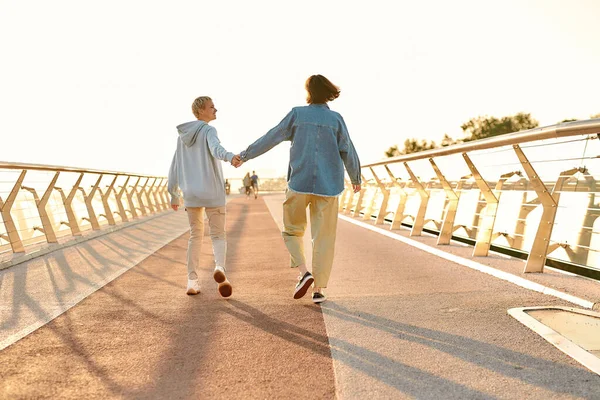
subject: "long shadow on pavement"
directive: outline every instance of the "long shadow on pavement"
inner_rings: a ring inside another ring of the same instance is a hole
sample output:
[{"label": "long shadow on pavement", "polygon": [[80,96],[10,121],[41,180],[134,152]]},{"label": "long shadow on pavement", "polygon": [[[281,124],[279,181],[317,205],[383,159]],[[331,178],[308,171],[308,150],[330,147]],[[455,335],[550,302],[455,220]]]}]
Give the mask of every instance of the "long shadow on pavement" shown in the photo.
[{"label": "long shadow on pavement", "polygon": [[[221,299],[208,302],[202,301],[202,294],[190,297],[189,308],[186,313],[191,320],[177,327],[171,335],[172,339],[161,363],[157,365],[154,374],[157,380],[139,390],[129,392],[128,395],[139,399],[170,398],[189,398],[194,396],[196,386],[204,377],[197,377],[211,341],[210,333],[215,331],[220,314],[226,312],[228,307],[225,301]],[[230,214],[230,207],[239,207],[240,211],[235,228],[228,226],[226,231],[228,244],[227,253],[227,261],[237,256],[238,248],[237,243],[246,229],[248,205],[243,205],[239,204],[228,204],[227,214]],[[207,255],[212,259],[213,254],[210,239],[204,238],[203,242],[201,266],[207,272],[212,271],[212,264],[209,268],[205,265],[208,260]],[[180,267],[185,276],[186,267],[184,263]],[[188,247],[181,247],[181,252],[186,253]],[[205,236],[209,227],[205,226]],[[186,288],[181,284],[181,292]],[[234,269],[228,268],[229,273]],[[202,322],[197,323],[200,318]]]},{"label": "long shadow on pavement", "polygon": [[[242,312],[227,309],[226,312],[245,322],[292,343],[306,348],[330,358],[330,346],[343,353],[343,357],[337,359],[345,364],[393,387],[404,393],[420,398],[447,398],[449,393],[456,398],[467,398],[490,399],[494,397],[459,384],[436,376],[432,374],[404,364],[385,356],[354,345],[342,340],[336,339],[332,343],[331,339],[324,335],[320,335],[287,322],[274,318],[247,304],[237,300],[230,300],[230,303]],[[301,307],[320,313],[319,307],[311,305]]]},{"label": "long shadow on pavement", "polygon": [[[404,341],[418,343],[446,353],[472,364],[495,372],[558,393],[564,393],[586,398],[592,393],[600,394],[600,380],[598,376],[583,369],[555,363],[511,350],[495,345],[456,335],[402,323],[361,311],[359,315],[334,301],[329,300],[321,305],[321,310],[315,308],[313,311],[346,321],[389,333]],[[329,336],[331,347],[341,353],[341,361],[358,370],[369,364],[369,369],[382,370],[387,383],[402,391],[412,392],[413,380],[395,379],[400,376],[405,377],[414,371],[405,368],[397,369],[397,362],[387,359],[369,350],[357,347],[343,340]],[[570,381],[586,383],[584,385],[575,384],[565,387],[565,381],[557,381],[549,378],[550,371],[559,376],[569,377]],[[422,388],[413,395],[423,395]],[[447,387],[450,391],[445,393],[453,393],[452,388]]]}]

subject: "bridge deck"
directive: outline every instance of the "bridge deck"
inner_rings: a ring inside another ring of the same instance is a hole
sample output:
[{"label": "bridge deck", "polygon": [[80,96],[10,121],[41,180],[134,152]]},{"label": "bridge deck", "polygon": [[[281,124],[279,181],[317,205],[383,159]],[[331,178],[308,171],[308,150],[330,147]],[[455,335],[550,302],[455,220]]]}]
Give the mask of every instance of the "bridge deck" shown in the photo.
[{"label": "bridge deck", "polygon": [[[212,266],[209,242],[203,249],[202,293],[197,296],[185,296],[186,217],[183,212],[166,214],[1,271],[0,398],[298,398],[544,398],[594,398],[600,396],[600,377],[579,364],[507,314],[507,308],[546,305],[575,306],[563,299],[538,293],[455,263],[344,220],[339,221],[335,263],[326,302],[321,306],[313,305],[308,297],[297,301],[290,298],[297,274],[287,268],[288,256],[279,231],[282,195],[272,195],[253,200],[237,197],[228,203],[228,270],[235,292],[229,301],[219,297],[211,277]],[[590,301],[600,299],[599,283],[557,272],[525,277]],[[479,261],[517,274],[523,262],[498,256]],[[446,250],[461,255],[470,249],[457,245]],[[422,243],[434,240],[423,236]]]}]

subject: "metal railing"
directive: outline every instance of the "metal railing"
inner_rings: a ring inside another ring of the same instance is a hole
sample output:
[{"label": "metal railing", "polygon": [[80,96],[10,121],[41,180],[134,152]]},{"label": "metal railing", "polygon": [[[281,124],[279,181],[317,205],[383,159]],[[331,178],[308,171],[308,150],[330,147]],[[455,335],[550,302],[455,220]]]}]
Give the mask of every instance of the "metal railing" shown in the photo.
[{"label": "metal railing", "polygon": [[473,256],[487,256],[491,248],[515,252],[527,259],[524,272],[543,272],[545,265],[556,265],[576,273],[600,279],[600,200],[596,186],[597,179],[592,173],[600,173],[600,119],[553,125],[386,159],[362,166],[362,173],[364,184],[361,191],[354,195],[348,181],[340,202],[340,212],[398,230],[402,225],[409,227],[411,236],[420,236],[424,230],[438,235],[437,245],[448,245],[452,239],[473,244]]},{"label": "metal railing", "polygon": [[81,236],[87,231],[97,231],[142,217],[161,212],[170,208],[167,192],[167,179],[163,177],[110,171],[32,164],[0,162],[0,246],[0,266],[7,260],[26,253],[31,246],[43,243],[53,244],[71,237]]}]

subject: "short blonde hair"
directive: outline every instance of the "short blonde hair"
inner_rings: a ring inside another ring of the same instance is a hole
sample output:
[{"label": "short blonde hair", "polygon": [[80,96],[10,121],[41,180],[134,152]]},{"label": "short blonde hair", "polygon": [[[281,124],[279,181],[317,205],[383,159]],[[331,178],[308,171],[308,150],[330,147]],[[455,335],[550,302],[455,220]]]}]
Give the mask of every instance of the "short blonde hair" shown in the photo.
[{"label": "short blonde hair", "polygon": [[204,104],[208,101],[212,101],[211,97],[206,96],[202,96],[195,99],[192,105],[192,111],[195,117],[199,119],[199,111],[204,108]]}]

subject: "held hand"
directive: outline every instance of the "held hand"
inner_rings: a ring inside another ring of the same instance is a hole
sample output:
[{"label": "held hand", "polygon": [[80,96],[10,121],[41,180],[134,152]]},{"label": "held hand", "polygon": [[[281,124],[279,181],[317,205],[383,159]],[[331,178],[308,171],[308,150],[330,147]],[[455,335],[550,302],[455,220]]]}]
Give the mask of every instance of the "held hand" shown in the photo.
[{"label": "held hand", "polygon": [[236,167],[237,169],[243,163],[239,154],[233,157],[231,161],[232,166]]},{"label": "held hand", "polygon": [[361,185],[359,184],[352,184],[353,189],[354,193],[356,193],[360,191],[361,189]]},{"label": "held hand", "polygon": [[175,204],[172,204],[171,206],[174,211],[178,211],[179,205]]}]

